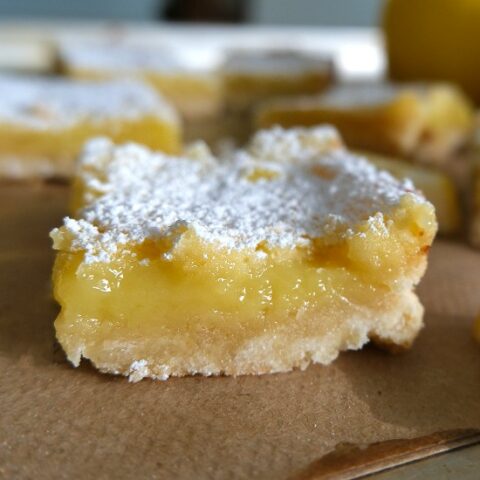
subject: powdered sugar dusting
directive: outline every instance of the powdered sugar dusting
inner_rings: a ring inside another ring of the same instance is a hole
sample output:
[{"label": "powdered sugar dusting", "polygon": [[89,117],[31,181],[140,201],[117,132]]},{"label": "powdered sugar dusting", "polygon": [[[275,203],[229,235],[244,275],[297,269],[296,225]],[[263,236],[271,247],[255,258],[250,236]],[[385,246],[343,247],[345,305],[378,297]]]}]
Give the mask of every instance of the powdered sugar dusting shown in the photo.
[{"label": "powdered sugar dusting", "polygon": [[0,90],[2,97],[0,104],[0,122],[38,129],[54,129],[63,128],[82,121],[97,122],[113,119],[135,118],[146,114],[153,115],[168,121],[177,122],[176,114],[170,105],[156,92],[145,84],[131,80],[122,80],[97,82],[87,81],[79,81],[57,78],[47,78],[4,75],[0,77]]},{"label": "powdered sugar dusting", "polygon": [[253,137],[248,146],[249,153],[255,157],[265,160],[270,160],[276,162],[297,164],[319,156],[325,153],[329,153],[343,146],[342,140],[335,127],[323,126],[321,128],[313,129],[285,129],[276,127],[266,130],[261,130]]},{"label": "powdered sugar dusting", "polygon": [[357,106],[369,106],[382,104],[391,102],[404,88],[390,83],[374,83],[372,84],[364,84],[340,85],[332,88],[319,97],[323,105],[341,108],[351,108]]},{"label": "powdered sugar dusting", "polygon": [[248,74],[255,75],[275,74],[281,76],[296,75],[314,72],[323,72],[327,74],[332,70],[332,64],[329,58],[325,56],[304,54],[303,52],[283,50],[240,50],[231,52],[222,68],[227,74],[232,73]]},{"label": "powdered sugar dusting", "polygon": [[94,70],[99,72],[136,73],[147,70],[165,75],[189,74],[210,75],[206,68],[197,68],[186,56],[187,52],[182,49],[173,49],[166,46],[139,44],[134,44],[119,42],[114,43],[93,41],[94,42],[75,42],[67,42],[60,47],[60,56],[65,65],[69,68],[74,69]]},{"label": "powdered sugar dusting", "polygon": [[307,109],[318,108],[318,106],[332,108],[347,109],[378,106],[388,104],[395,100],[399,95],[407,93],[415,95],[420,99],[424,97],[428,91],[426,85],[418,83],[404,84],[380,83],[353,83],[334,86],[321,95],[298,97],[294,99],[285,98],[271,101],[275,105],[294,105]]},{"label": "powdered sugar dusting", "polygon": [[228,158],[216,159],[206,152],[204,162],[198,157],[202,149],[196,148],[194,158],[178,158],[152,152],[141,146],[130,144],[116,147],[106,139],[93,140],[87,147],[82,159],[80,174],[87,185],[101,194],[81,211],[78,219],[66,218],[62,229],[53,231],[54,239],[67,236],[72,239],[68,248],[72,251],[85,251],[87,262],[106,261],[116,250],[118,245],[129,242],[140,243],[147,239],[180,234],[187,229],[193,229],[202,240],[233,249],[254,248],[261,243],[288,248],[303,245],[313,237],[322,237],[334,232],[349,235],[355,225],[380,213],[386,213],[407,194],[414,195],[419,202],[425,202],[424,198],[410,191],[410,186],[396,180],[386,172],[381,172],[363,159],[347,152],[338,142],[338,136],[331,128],[319,127],[311,129],[282,130],[278,128],[258,133],[246,150],[233,152]]}]

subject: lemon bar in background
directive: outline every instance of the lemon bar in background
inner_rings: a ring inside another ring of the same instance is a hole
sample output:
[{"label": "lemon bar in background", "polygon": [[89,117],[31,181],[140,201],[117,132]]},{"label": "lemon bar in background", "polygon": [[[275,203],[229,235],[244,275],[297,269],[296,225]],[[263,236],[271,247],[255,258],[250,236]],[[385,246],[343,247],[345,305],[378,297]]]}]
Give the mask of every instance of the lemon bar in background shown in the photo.
[{"label": "lemon bar in background", "polygon": [[330,123],[339,129],[349,147],[368,150],[380,153],[409,157],[425,162],[441,164],[470,141],[474,125],[474,113],[471,103],[456,87],[445,84],[419,85],[372,84],[362,84],[340,85],[319,96],[273,100],[259,108],[256,118],[257,127],[263,128],[278,124],[285,127],[302,126]]},{"label": "lemon bar in background", "polygon": [[366,152],[360,152],[378,168],[387,171],[399,180],[410,179],[418,190],[419,189],[434,206],[439,227],[439,232],[447,235],[459,233],[462,228],[462,210],[459,192],[455,183],[449,175],[437,169],[414,164],[397,158]]},{"label": "lemon bar in background", "polygon": [[325,90],[333,81],[333,63],[330,58],[317,54],[310,54],[298,51],[254,49],[250,50],[240,50],[227,52],[225,60],[221,69],[222,75],[226,110],[234,112],[247,111],[263,100],[283,96],[307,94],[318,94]]},{"label": "lemon bar in background", "polygon": [[76,78],[89,79],[98,79],[115,78],[127,76],[139,78],[147,82],[169,100],[186,119],[193,119],[216,115],[221,107],[221,84],[218,75],[212,70],[193,66],[186,55],[182,55],[182,49],[173,49],[160,46],[153,46],[119,43],[95,43],[65,42],[59,49],[60,67],[63,72]]},{"label": "lemon bar in background", "polygon": [[311,363],[329,364],[344,349],[358,349],[370,340],[394,348],[408,348],[422,326],[422,307],[413,290],[426,268],[427,254],[437,228],[433,206],[407,182],[401,182],[346,150],[335,131],[329,128],[288,130],[276,129],[258,132],[248,147],[217,160],[206,147],[189,150],[182,157],[169,156],[134,144],[116,146],[106,138],[89,142],[80,159],[80,175],[85,175],[85,191],[96,193],[82,201],[84,207],[51,233],[57,254],[53,273],[54,295],[62,308],[55,322],[56,335],[69,360],[76,366],[86,357],[102,372],[126,375],[133,381],[146,377],[161,379],[191,374],[214,375],[262,374],[304,368]]},{"label": "lemon bar in background", "polygon": [[0,178],[12,179],[44,178],[71,175],[74,161],[85,141],[92,136],[107,135],[119,142],[132,141],[141,142],[153,148],[176,154],[181,148],[181,127],[175,111],[156,91],[145,85],[130,80],[97,82],[79,81],[50,77],[0,76],[0,90],[2,97],[0,104]]}]

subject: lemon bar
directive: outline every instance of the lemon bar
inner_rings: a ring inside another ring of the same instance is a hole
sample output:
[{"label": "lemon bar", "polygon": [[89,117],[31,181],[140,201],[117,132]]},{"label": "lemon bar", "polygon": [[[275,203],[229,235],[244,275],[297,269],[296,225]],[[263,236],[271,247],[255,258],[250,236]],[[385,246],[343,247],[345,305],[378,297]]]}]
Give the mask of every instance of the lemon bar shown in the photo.
[{"label": "lemon bar", "polygon": [[414,164],[397,158],[376,154],[369,152],[361,152],[369,161],[373,163],[376,167],[387,171],[399,180],[410,179],[413,183],[435,207],[436,215],[439,227],[439,232],[447,235],[459,233],[462,227],[462,211],[460,197],[457,187],[451,177],[442,171],[429,167]]},{"label": "lemon bar", "polygon": [[85,141],[92,136],[107,135],[119,142],[136,141],[169,153],[177,153],[181,147],[180,121],[172,107],[153,90],[145,85],[131,81],[83,82],[55,78],[5,76],[0,78],[0,90],[2,94],[0,105],[0,178],[40,178],[71,175],[74,161]]},{"label": "lemon bar", "polygon": [[178,48],[173,51],[164,47],[119,43],[89,43],[68,42],[60,46],[60,63],[62,71],[71,76],[84,79],[96,79],[117,78],[121,76],[132,76],[144,80],[166,97],[177,109],[181,115],[189,119],[213,116],[219,111],[221,104],[221,83],[219,78],[213,70],[194,66]]},{"label": "lemon bar", "polygon": [[227,111],[247,111],[260,101],[274,97],[307,94],[317,94],[323,91],[333,82],[333,65],[331,60],[325,56],[309,54],[295,51],[269,50],[242,50],[229,52],[222,68],[223,86]]},{"label": "lemon bar", "polygon": [[278,124],[285,127],[298,126],[308,126],[325,123],[330,123],[337,127],[350,147],[369,150],[375,152],[409,157],[431,163],[441,163],[448,159],[452,154],[470,141],[474,125],[474,114],[469,100],[455,87],[445,84],[422,85],[373,84],[342,85],[331,89],[319,96],[275,100],[266,104],[259,108],[256,119],[257,126],[262,128]]},{"label": "lemon bar", "polygon": [[433,206],[407,182],[401,182],[346,150],[334,130],[320,127],[313,129],[284,130],[280,128],[258,132],[246,149],[217,159],[202,145],[187,151],[182,157],[170,156],[133,144],[117,146],[107,139],[94,139],[84,148],[78,175],[85,177],[76,215],[64,219],[63,225],[51,232],[57,254],[53,273],[54,295],[62,308],[55,322],[56,335],[71,363],[76,366],[86,357],[102,372],[126,375],[134,382],[144,377],[161,379],[192,374],[213,375],[259,374],[304,368],[311,363],[330,364],[342,350],[360,348],[370,340],[395,348],[409,347],[422,326],[422,307],[413,290],[426,268],[427,253],[437,229]]}]

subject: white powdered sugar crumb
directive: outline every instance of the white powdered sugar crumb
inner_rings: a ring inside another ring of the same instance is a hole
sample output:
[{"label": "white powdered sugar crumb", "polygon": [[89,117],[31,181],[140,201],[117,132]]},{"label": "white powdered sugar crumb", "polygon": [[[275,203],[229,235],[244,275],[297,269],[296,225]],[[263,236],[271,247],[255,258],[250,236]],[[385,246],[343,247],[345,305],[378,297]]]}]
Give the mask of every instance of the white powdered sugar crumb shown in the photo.
[{"label": "white powdered sugar crumb", "polygon": [[148,361],[144,359],[140,359],[142,360],[137,360],[132,362],[129,369],[129,381],[135,383],[139,381],[145,377],[149,375]]},{"label": "white powdered sugar crumb", "polygon": [[175,111],[158,93],[148,86],[134,80],[90,81],[81,81],[52,77],[46,78],[9,75],[0,75],[0,90],[2,94],[0,105],[0,122],[35,129],[62,129],[83,121],[98,123],[106,120],[136,118],[149,114],[175,124],[178,120]]},{"label": "white powdered sugar crumb", "polygon": [[[199,161],[198,156],[202,149],[195,148],[196,158],[172,157],[132,144],[116,147],[105,139],[90,142],[85,151],[82,164],[88,165],[85,173],[79,172],[86,184],[104,193],[81,211],[78,219],[65,218],[63,229],[56,231],[73,238],[69,245],[70,251],[85,251],[85,262],[106,261],[116,252],[118,244],[132,243],[139,244],[145,240],[170,236],[175,242],[188,229],[193,230],[202,240],[230,249],[254,249],[260,244],[292,248],[306,244],[314,237],[323,237],[333,233],[352,234],[356,225],[381,213],[386,213],[406,195],[412,195],[421,203],[425,199],[411,190],[409,185],[395,180],[390,174],[378,170],[362,158],[351,154],[331,139],[339,137],[329,128],[319,127],[312,129],[282,130],[278,128],[258,133],[246,150],[235,152],[227,158],[216,159],[206,152],[207,161]],[[93,168],[96,158],[98,162],[98,169]]]},{"label": "white powdered sugar crumb", "polygon": [[343,146],[342,141],[338,132],[334,127],[328,126],[315,127],[317,128],[305,129],[300,128],[284,129],[277,126],[267,130],[261,130],[253,137],[248,146],[248,152],[252,155],[261,159],[284,163],[301,163],[319,155],[333,151]]}]

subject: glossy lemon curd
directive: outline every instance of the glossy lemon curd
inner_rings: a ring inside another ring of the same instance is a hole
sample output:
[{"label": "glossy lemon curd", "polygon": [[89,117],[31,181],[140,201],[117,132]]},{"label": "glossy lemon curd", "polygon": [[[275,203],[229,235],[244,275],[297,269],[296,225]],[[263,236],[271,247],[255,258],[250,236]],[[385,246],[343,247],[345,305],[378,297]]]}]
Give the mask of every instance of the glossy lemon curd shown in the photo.
[{"label": "glossy lemon curd", "polygon": [[[78,364],[83,354],[100,367],[115,364],[120,372],[127,371],[132,360],[142,358],[161,364],[179,356],[193,356],[200,348],[215,357],[222,370],[228,372],[230,362],[241,345],[250,339],[279,332],[290,334],[292,339],[312,333],[322,335],[339,328],[345,318],[351,318],[357,312],[388,307],[388,300],[419,279],[425,267],[426,254],[436,231],[435,217],[431,204],[418,202],[408,194],[389,216],[378,214],[357,227],[352,235],[342,236],[333,233],[326,238],[312,239],[304,247],[282,248],[259,244],[256,249],[228,250],[206,242],[188,228],[175,239],[147,240],[139,245],[121,245],[109,262],[84,262],[84,252],[73,252],[67,234],[60,228],[54,239],[56,249],[60,251],[55,262],[53,279],[55,297],[62,307],[55,324],[58,338],[72,363]],[[181,344],[169,343],[169,338],[181,338]],[[106,344],[129,347],[112,349],[105,348]]]}]

